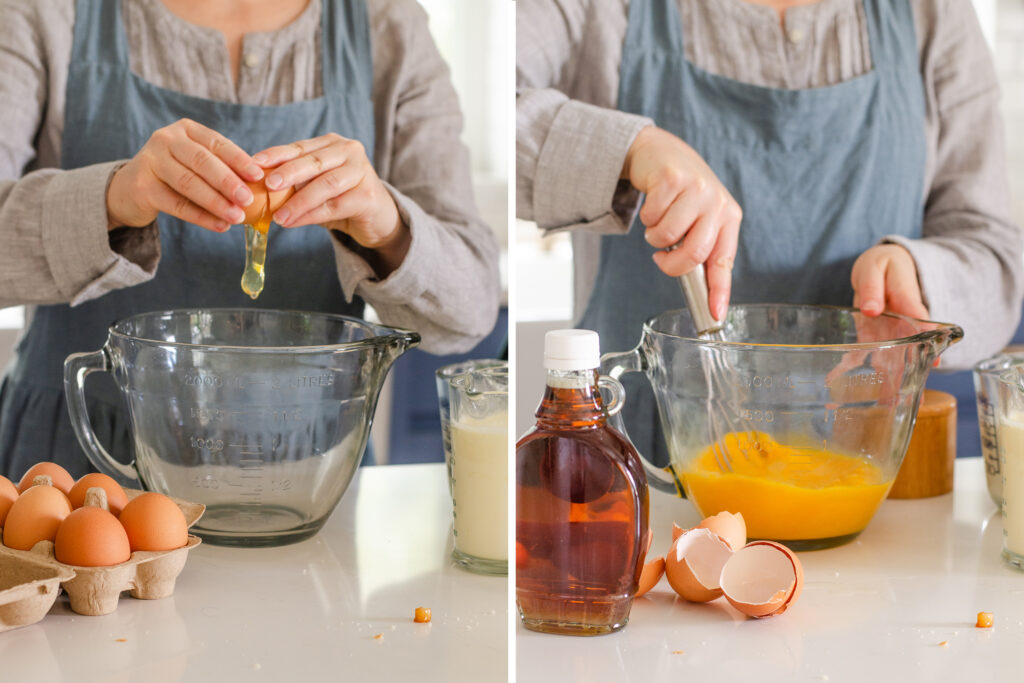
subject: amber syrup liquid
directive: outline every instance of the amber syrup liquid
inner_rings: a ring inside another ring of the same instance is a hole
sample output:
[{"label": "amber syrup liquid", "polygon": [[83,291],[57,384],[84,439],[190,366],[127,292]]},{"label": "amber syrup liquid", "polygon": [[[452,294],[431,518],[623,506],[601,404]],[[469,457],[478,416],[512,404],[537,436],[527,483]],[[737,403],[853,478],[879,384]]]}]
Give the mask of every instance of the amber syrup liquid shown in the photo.
[{"label": "amber syrup liquid", "polygon": [[646,478],[634,447],[617,431],[607,425],[595,372],[589,371],[591,379],[585,386],[551,386],[551,377],[536,415],[538,424],[517,443],[516,508],[516,586],[519,611],[525,627],[540,632],[595,636],[617,630],[626,625],[642,568],[648,530],[648,499]]}]

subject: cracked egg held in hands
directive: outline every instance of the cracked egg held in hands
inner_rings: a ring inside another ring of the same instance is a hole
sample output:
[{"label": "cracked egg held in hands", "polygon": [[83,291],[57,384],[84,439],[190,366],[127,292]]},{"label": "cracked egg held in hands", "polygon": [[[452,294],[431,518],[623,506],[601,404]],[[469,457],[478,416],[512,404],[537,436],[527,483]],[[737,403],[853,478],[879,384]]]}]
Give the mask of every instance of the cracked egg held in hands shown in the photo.
[{"label": "cracked egg held in hands", "polygon": [[294,188],[290,187],[277,191],[269,190],[262,179],[261,181],[246,183],[255,198],[250,205],[244,208],[245,214],[245,251],[246,257],[245,268],[241,280],[241,289],[255,301],[263,290],[265,279],[265,265],[269,230],[273,214],[294,194]]}]

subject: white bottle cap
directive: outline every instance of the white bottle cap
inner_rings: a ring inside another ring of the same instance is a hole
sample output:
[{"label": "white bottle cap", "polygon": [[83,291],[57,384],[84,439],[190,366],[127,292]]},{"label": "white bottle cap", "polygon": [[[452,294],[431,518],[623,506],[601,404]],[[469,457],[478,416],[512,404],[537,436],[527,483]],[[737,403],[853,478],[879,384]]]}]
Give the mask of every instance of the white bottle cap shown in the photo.
[{"label": "white bottle cap", "polygon": [[561,329],[547,332],[545,336],[544,355],[544,369],[567,371],[593,369],[600,367],[600,358],[599,337],[597,333],[590,330],[576,329]]}]

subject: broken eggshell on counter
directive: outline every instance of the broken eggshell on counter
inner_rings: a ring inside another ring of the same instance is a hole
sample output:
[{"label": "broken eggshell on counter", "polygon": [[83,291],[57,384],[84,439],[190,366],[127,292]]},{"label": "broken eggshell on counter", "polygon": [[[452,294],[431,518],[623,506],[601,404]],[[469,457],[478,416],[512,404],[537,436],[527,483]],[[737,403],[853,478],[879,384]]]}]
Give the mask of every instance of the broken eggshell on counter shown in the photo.
[{"label": "broken eggshell on counter", "polygon": [[[700,522],[696,528],[706,529],[716,535],[730,548],[734,550],[743,546],[746,541],[746,528],[744,519],[740,513],[721,512]],[[646,593],[657,584],[663,574],[667,572],[668,556],[656,558],[644,565],[639,584],[638,597]],[[673,589],[682,596],[684,591],[689,597],[685,598],[697,602],[704,602],[718,596],[709,597],[707,592],[699,583],[695,587],[692,581],[679,577],[677,584],[684,587],[680,589],[673,585]],[[673,523],[672,534],[673,545],[669,555],[676,551],[675,541],[687,530]],[[692,572],[688,565],[685,570],[675,567],[672,574],[678,578],[682,570]],[[677,557],[677,563],[682,559]],[[650,545],[649,535],[648,552]]]},{"label": "broken eggshell on counter", "polygon": [[793,551],[783,545],[768,541],[755,541],[735,552],[726,562],[721,571],[719,582],[726,599],[738,610],[751,617],[759,618],[781,614],[799,597],[803,582],[803,571],[799,560]]},{"label": "broken eggshell on counter", "polygon": [[665,572],[669,583],[675,592],[685,599],[692,602],[708,602],[722,596],[722,592],[719,583],[722,567],[732,554],[732,549],[725,541],[712,531],[698,527],[681,533],[674,542],[672,548],[666,558]]},{"label": "broken eggshell on counter", "polygon": [[723,512],[702,521],[697,527],[686,530],[673,524],[673,544],[665,560],[665,574],[673,591],[688,601],[702,603],[714,600],[724,595],[731,605],[747,616],[759,618],[781,614],[799,597],[803,582],[802,566],[795,553],[781,544],[765,541],[755,541],[747,544],[745,523],[741,515]]},{"label": "broken eggshell on counter", "polygon": [[706,518],[699,523],[697,528],[707,529],[719,536],[733,551],[739,550],[746,544],[747,536],[745,521],[741,513],[732,513],[723,511],[713,516]]},{"label": "broken eggshell on counter", "polygon": [[[638,584],[638,590],[634,597],[639,597],[651,590],[660,580],[664,573],[665,565],[665,557],[657,557],[652,560],[644,562]],[[649,553],[653,538],[653,532],[648,528],[648,539],[646,552]]]}]

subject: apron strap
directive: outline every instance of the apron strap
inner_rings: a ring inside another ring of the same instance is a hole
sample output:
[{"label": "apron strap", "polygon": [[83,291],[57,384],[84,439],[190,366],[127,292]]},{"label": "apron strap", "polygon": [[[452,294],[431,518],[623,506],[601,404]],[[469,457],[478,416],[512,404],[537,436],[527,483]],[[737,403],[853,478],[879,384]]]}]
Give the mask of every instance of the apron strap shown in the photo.
[{"label": "apron strap", "polygon": [[862,0],[865,13],[873,69],[899,70],[908,67],[918,72],[917,58],[916,30],[910,2],[903,0]]},{"label": "apron strap", "polygon": [[373,78],[372,49],[370,42],[369,20],[365,0],[322,0],[323,13],[322,30],[322,77],[325,97],[332,97],[332,87],[352,89],[365,94],[366,99],[371,97]]},{"label": "apron strap", "polygon": [[98,63],[129,64],[129,52],[122,17],[120,0],[76,0],[75,9],[73,46],[70,63]]},{"label": "apron strap", "polygon": [[649,44],[676,54],[683,54],[684,46],[681,20],[675,0],[630,0],[627,33],[624,44],[637,45]]}]

